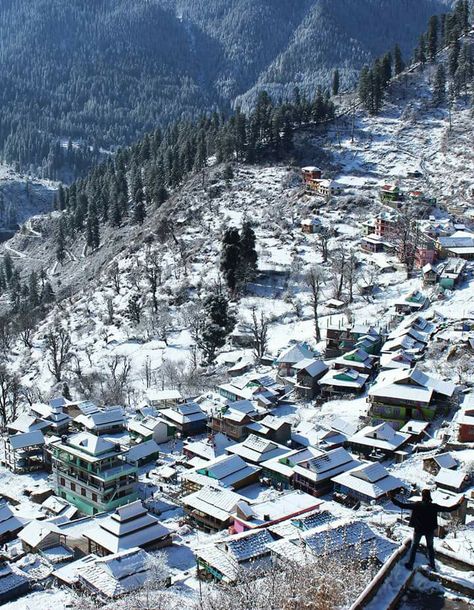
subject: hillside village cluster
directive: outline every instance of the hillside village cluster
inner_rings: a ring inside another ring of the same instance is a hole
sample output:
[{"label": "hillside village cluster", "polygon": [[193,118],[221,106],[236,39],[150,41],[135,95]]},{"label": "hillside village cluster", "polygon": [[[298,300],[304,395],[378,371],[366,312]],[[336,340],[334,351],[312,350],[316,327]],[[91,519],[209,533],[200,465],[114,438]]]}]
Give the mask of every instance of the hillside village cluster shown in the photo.
[{"label": "hillside village cluster", "polygon": [[[411,252],[410,291],[390,303],[390,324],[354,319],[346,313],[344,300],[330,298],[323,305],[328,314],[318,350],[308,341],[290,340],[286,348],[263,356],[257,364],[252,357],[253,335],[238,325],[229,339],[240,357],[229,362],[226,380],[202,396],[188,396],[175,389],[148,388],[132,413],[121,406],[101,406],[89,401],[56,397],[47,404],[33,404],[9,424],[3,436],[1,478],[0,537],[2,560],[0,572],[0,604],[55,586],[106,602],[141,591],[152,578],[191,597],[211,582],[235,583],[257,565],[284,564],[290,557],[296,566],[323,554],[346,553],[356,545],[361,556],[377,565],[376,583],[406,550],[408,512],[397,509],[388,497],[391,491],[415,500],[423,487],[430,486],[434,500],[448,509],[460,504],[456,512],[443,513],[436,546],[438,554],[465,572],[474,565],[474,392],[470,392],[460,366],[448,375],[433,365],[428,373],[423,365],[434,346],[448,342],[471,358],[474,348],[472,311],[448,318],[449,303],[471,283],[474,235],[467,226],[429,215],[434,202],[417,189],[404,194],[396,184],[380,185],[380,212],[360,225],[360,250],[381,277],[406,267],[407,250]],[[301,194],[319,209],[326,198],[344,194],[344,185],[323,178],[320,169],[312,166],[303,168]],[[429,210],[410,232],[417,242],[400,239],[400,217],[407,200]],[[322,213],[301,220],[301,233],[311,240],[328,229]],[[363,286],[369,308],[375,281]],[[158,556],[162,572],[157,578],[152,558]],[[409,572],[396,579],[409,582]]]}]

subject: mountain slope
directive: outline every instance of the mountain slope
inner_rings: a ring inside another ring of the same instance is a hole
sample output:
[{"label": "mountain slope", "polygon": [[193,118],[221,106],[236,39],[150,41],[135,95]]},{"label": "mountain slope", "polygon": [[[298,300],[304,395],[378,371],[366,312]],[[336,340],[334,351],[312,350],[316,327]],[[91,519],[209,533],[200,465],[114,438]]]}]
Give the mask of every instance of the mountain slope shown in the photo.
[{"label": "mountain slope", "polygon": [[[284,0],[196,0],[191,3],[180,0],[141,0],[131,3],[125,0],[99,0],[87,3],[65,3],[60,0],[4,0],[0,7],[0,100],[2,110],[0,125],[0,147],[7,162],[18,163],[23,169],[32,166],[48,177],[68,179],[71,167],[77,175],[98,160],[100,146],[108,149],[130,143],[146,132],[177,117],[193,116],[217,106],[226,112],[238,97],[265,87],[274,95],[289,94],[296,84],[312,94],[318,84],[326,85],[334,68],[342,68],[343,81],[349,84],[362,64],[397,41],[409,53],[430,14],[442,11],[447,4],[441,0],[357,0],[303,0],[289,3]],[[69,138],[77,141],[78,146],[62,147]]]}]

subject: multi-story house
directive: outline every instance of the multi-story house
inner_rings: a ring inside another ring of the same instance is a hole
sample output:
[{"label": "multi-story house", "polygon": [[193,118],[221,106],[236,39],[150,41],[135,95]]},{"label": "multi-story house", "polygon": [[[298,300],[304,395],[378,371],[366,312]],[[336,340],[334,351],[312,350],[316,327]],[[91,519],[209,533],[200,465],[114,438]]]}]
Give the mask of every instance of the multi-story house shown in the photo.
[{"label": "multi-story house", "polygon": [[55,491],[57,495],[67,500],[85,514],[92,515],[100,512],[113,510],[119,506],[130,503],[137,498],[137,467],[126,461],[126,451],[122,450],[119,445],[89,433],[78,433],[68,438],[63,437],[61,442],[55,443],[52,452],[52,468]]}]

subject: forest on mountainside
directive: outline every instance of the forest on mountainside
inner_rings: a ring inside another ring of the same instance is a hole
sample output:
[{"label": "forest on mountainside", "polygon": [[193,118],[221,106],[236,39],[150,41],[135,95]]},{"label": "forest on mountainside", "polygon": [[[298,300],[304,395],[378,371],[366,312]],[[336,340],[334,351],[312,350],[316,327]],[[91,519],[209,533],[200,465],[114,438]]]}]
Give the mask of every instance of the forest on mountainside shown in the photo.
[{"label": "forest on mountainside", "polygon": [[108,151],[132,143],[144,134],[177,119],[191,119],[216,109],[227,114],[237,99],[246,108],[254,104],[258,90],[267,89],[274,99],[290,97],[296,85],[311,98],[319,84],[327,86],[336,67],[340,69],[342,86],[353,83],[362,65],[398,41],[404,53],[410,52],[430,15],[444,10],[449,0],[357,0],[302,0],[295,4],[282,0],[196,0],[191,3],[178,0],[96,0],[87,3],[61,0],[2,0],[0,7],[0,152],[5,161],[50,178],[68,180],[84,173],[101,158],[101,149]]}]

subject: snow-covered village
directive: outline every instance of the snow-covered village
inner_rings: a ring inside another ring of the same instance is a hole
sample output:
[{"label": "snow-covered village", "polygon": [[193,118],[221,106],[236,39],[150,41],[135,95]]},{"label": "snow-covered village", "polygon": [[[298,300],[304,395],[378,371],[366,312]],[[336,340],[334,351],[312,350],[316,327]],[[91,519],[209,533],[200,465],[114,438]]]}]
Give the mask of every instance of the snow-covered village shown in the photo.
[{"label": "snow-covered village", "polygon": [[[247,162],[238,142],[239,116],[247,134],[242,150],[249,156],[251,123],[259,113],[273,113],[271,100],[260,96],[256,113],[247,119],[237,111],[237,118],[217,126],[203,125],[193,141],[201,164],[192,164],[182,179],[171,179],[151,196],[151,184],[169,170],[166,147],[174,135],[147,137],[128,152],[120,152],[89,177],[63,189],[54,179],[32,182],[45,209],[48,197],[55,201],[55,211],[24,215],[25,222],[0,246],[0,605],[6,610],[100,608],[153,610],[466,610],[474,606],[474,148],[473,147],[474,31],[470,25],[456,35],[459,57],[470,56],[470,75],[455,91],[450,44],[435,50],[432,61],[419,59],[390,73],[382,103],[375,113],[366,109],[363,89],[319,94],[324,120],[305,119],[305,101],[297,98],[283,111],[295,118],[283,124],[276,139],[291,152]],[[433,528],[417,530],[414,507],[427,504],[436,512]],[[2,181],[15,175],[7,166],[1,170]],[[34,207],[25,175],[27,204]],[[200,138],[209,138],[200,153]],[[161,156],[155,168],[155,146]]]}]

